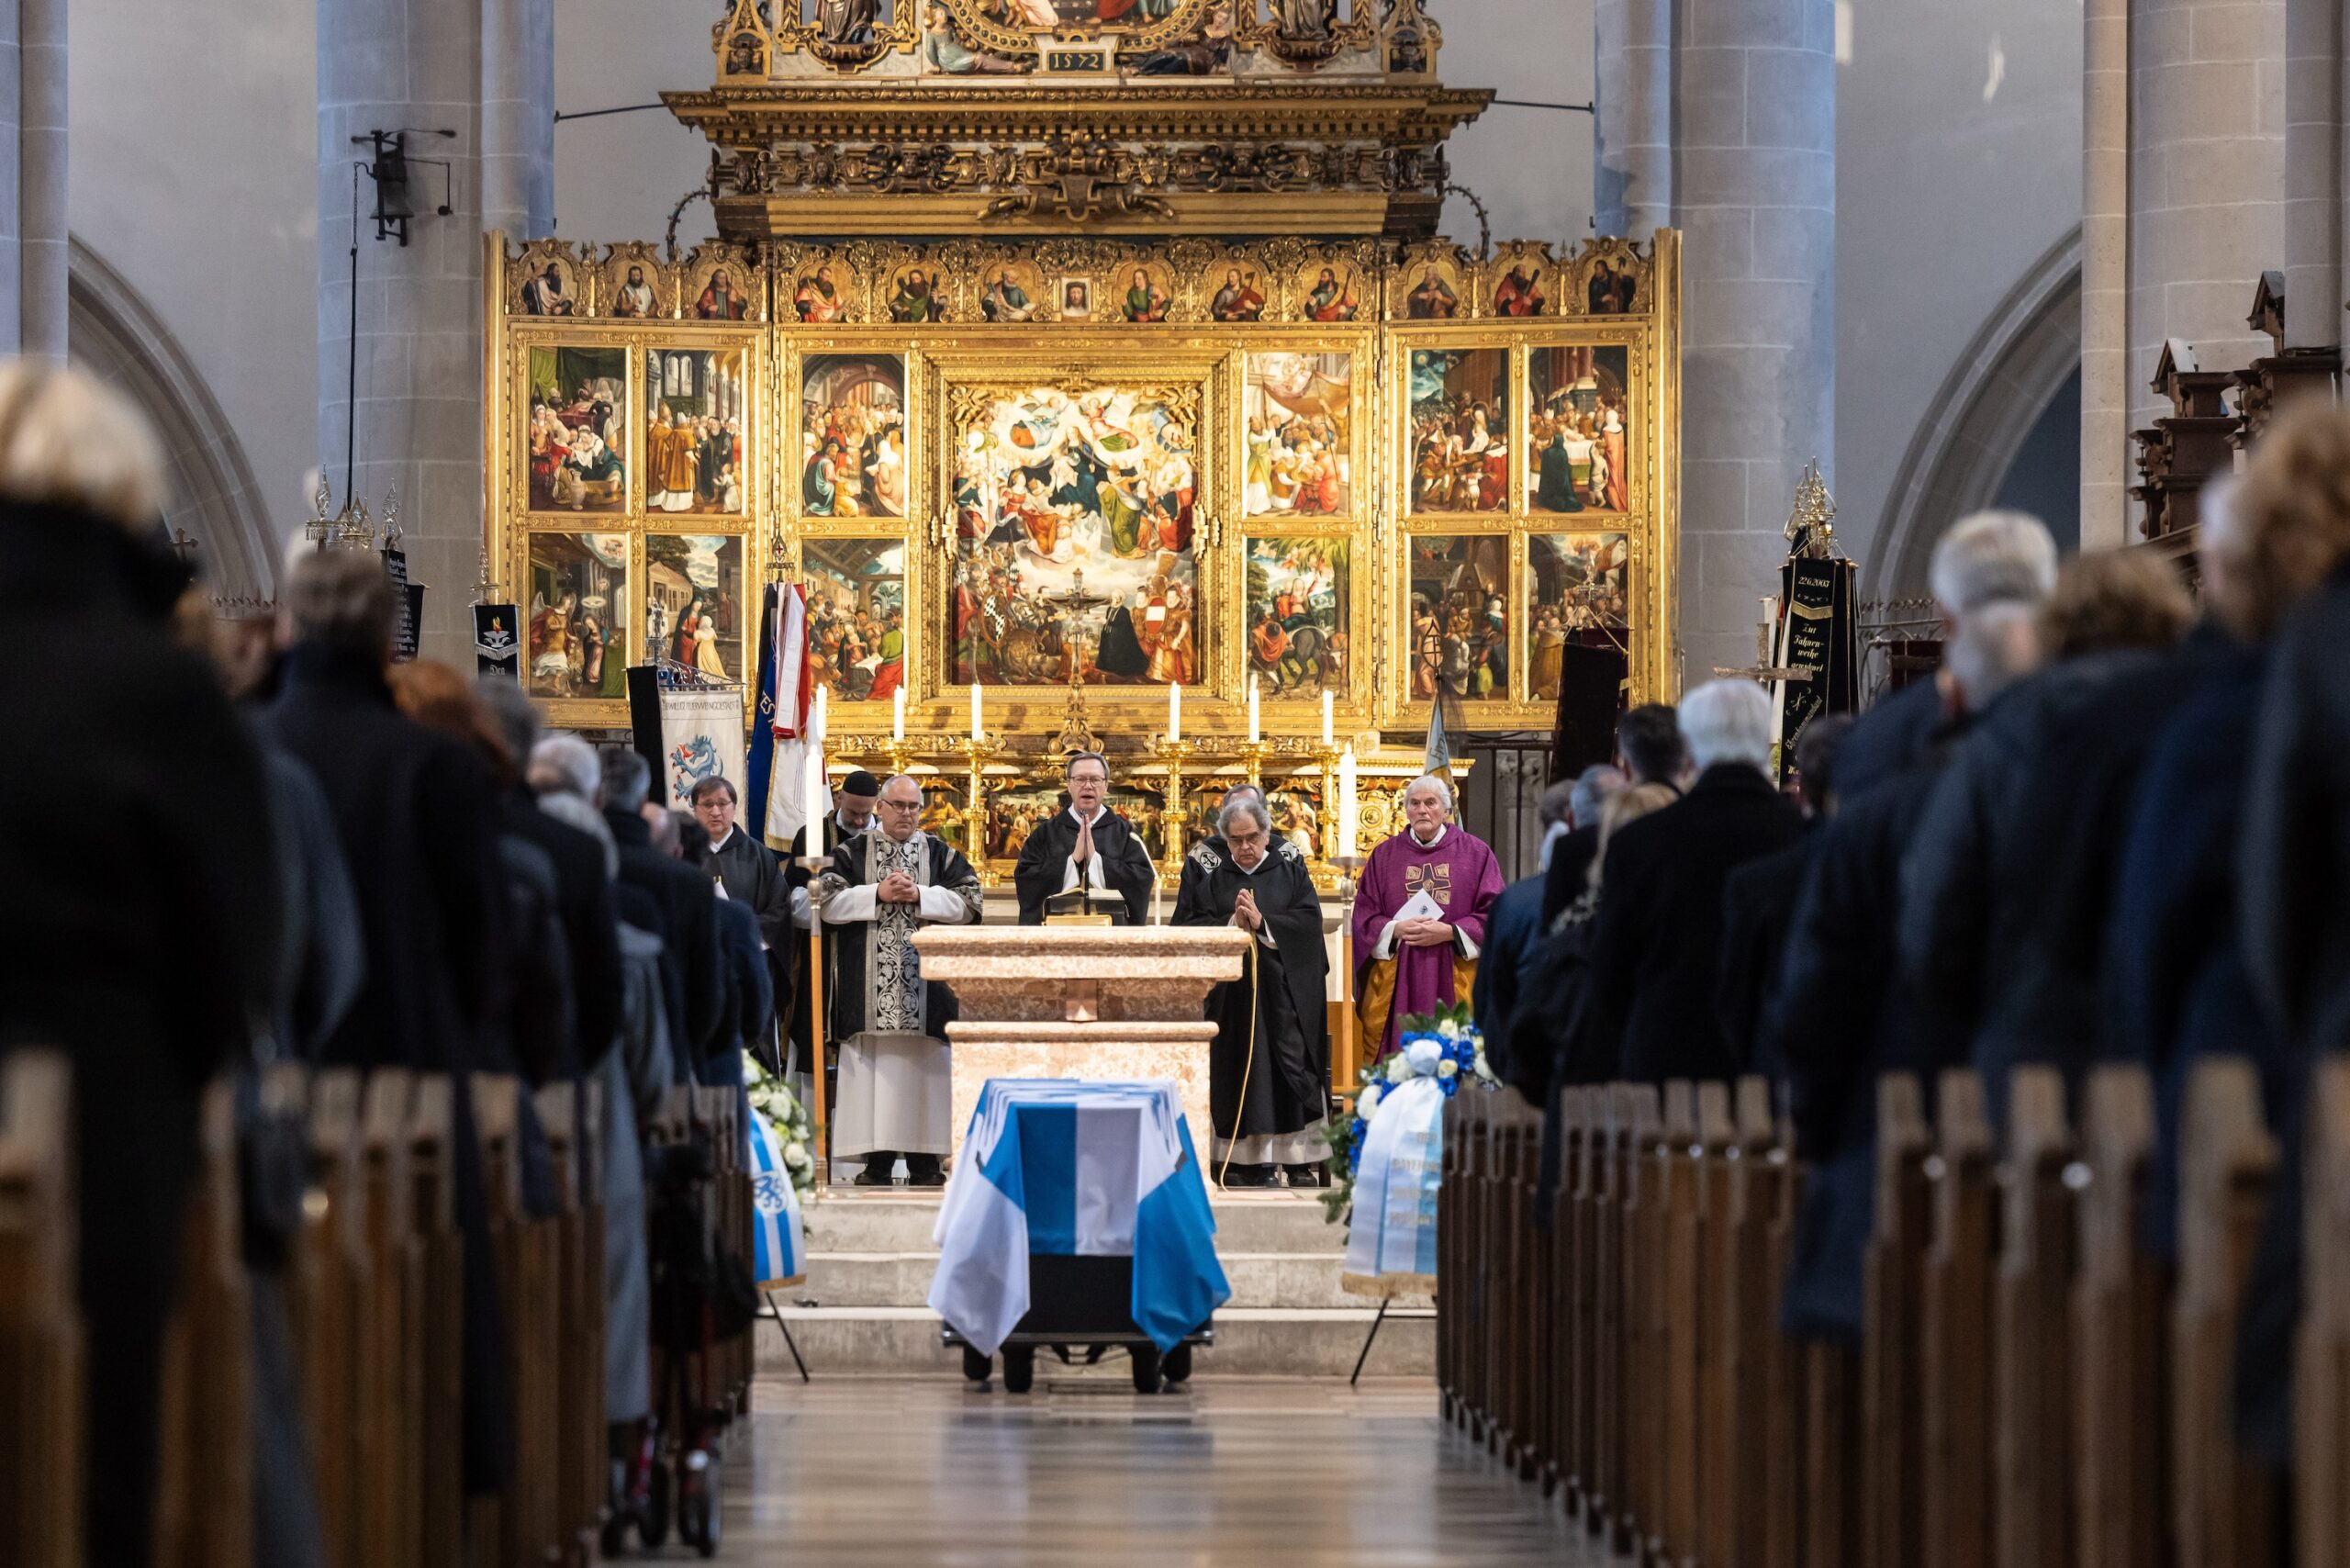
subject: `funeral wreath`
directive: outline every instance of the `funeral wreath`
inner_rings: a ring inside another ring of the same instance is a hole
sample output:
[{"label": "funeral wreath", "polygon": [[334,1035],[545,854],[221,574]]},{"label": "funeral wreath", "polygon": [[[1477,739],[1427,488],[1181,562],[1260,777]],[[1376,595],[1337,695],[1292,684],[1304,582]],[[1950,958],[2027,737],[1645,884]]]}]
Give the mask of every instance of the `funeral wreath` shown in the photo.
[{"label": "funeral wreath", "polygon": [[1333,1187],[1322,1196],[1327,1223],[1344,1222],[1350,1213],[1360,1149],[1380,1106],[1393,1090],[1417,1078],[1433,1078],[1446,1098],[1454,1095],[1465,1081],[1488,1089],[1500,1086],[1487,1062],[1483,1040],[1466,1002],[1457,1002],[1429,1014],[1407,1015],[1401,1023],[1396,1047],[1360,1070],[1351,1118],[1330,1119],[1323,1136],[1330,1148]]},{"label": "funeral wreath", "polygon": [[814,1172],[810,1149],[811,1132],[809,1110],[783,1080],[773,1076],[745,1054],[749,1102],[772,1126],[784,1164],[789,1171],[794,1190],[803,1194],[813,1191]]}]

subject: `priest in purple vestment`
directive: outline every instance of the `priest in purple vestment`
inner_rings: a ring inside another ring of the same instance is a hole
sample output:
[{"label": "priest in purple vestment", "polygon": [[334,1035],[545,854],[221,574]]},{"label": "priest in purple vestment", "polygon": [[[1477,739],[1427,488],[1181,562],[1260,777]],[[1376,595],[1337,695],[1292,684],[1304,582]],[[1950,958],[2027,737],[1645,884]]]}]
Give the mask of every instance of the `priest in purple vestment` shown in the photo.
[{"label": "priest in purple vestment", "polygon": [[[1377,846],[1366,861],[1356,901],[1351,931],[1362,1039],[1377,1042],[1373,1061],[1395,1048],[1397,1020],[1470,997],[1490,914],[1505,884],[1491,847],[1451,821],[1454,799],[1449,780],[1433,773],[1413,781],[1403,797],[1407,828]],[[1441,913],[1441,917],[1404,913],[1423,891]]]}]

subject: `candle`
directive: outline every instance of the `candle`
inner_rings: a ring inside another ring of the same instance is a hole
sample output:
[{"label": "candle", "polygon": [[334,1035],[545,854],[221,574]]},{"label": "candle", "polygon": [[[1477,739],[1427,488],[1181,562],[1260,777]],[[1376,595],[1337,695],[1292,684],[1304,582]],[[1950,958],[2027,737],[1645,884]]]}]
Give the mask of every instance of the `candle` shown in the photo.
[{"label": "candle", "polygon": [[1338,766],[1337,855],[1349,857],[1356,853],[1358,825],[1357,764],[1350,744],[1340,756]]},{"label": "candle", "polygon": [[1179,742],[1181,737],[1181,683],[1173,681],[1169,688],[1169,712],[1167,729],[1167,740],[1170,745]]},{"label": "candle", "polygon": [[983,740],[983,688],[976,679],[970,688],[970,712],[969,724],[971,740],[976,744]]},{"label": "candle", "polygon": [[1260,720],[1259,679],[1252,673],[1248,696],[1248,740],[1250,745],[1257,745],[1260,740]]},{"label": "candle", "polygon": [[827,689],[820,686],[816,690],[806,736],[803,785],[805,819],[805,856],[811,860],[822,856],[822,819],[825,807],[825,774],[822,751]]},{"label": "candle", "polygon": [[901,685],[893,693],[893,741],[902,742],[905,736],[906,690]]},{"label": "candle", "polygon": [[1326,689],[1321,695],[1321,723],[1322,744],[1326,748],[1334,743],[1334,693]]}]

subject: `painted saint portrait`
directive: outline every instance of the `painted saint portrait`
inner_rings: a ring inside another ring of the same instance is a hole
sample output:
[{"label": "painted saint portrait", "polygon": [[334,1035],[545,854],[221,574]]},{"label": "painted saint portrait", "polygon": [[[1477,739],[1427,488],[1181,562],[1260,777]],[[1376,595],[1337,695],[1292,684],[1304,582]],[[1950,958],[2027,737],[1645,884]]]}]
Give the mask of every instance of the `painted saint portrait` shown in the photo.
[{"label": "painted saint portrait", "polygon": [[624,533],[574,533],[533,532],[528,543],[528,660],[525,687],[532,696],[551,699],[624,699],[630,536]]},{"label": "painted saint portrait", "polygon": [[1203,666],[1193,532],[1198,476],[1192,428],[1160,394],[1114,386],[1072,392],[1035,386],[997,394],[957,432],[952,478],[957,542],[945,633],[954,652],[954,682],[1146,684],[1196,683]]},{"label": "painted saint portrait", "polygon": [[1603,257],[1596,262],[1586,286],[1587,308],[1594,315],[1629,313],[1635,307],[1638,279],[1632,269],[1628,265],[1620,271]]},{"label": "painted saint portrait", "polygon": [[935,271],[918,264],[906,266],[897,276],[887,299],[890,319],[895,323],[916,324],[943,322],[946,319],[944,296]]},{"label": "painted saint portrait", "polygon": [[1409,387],[1412,443],[1411,507],[1413,513],[1497,511],[1505,509],[1508,499],[1508,368],[1506,350],[1495,348],[1442,349],[1414,349],[1410,355]]},{"label": "painted saint portrait", "polygon": [[1529,372],[1529,461],[1527,467],[1528,509],[1561,514],[1594,510],[1620,512],[1628,510],[1630,457],[1627,387],[1628,350],[1622,345],[1551,345],[1531,350]]},{"label": "painted saint portrait", "polygon": [[1554,702],[1560,692],[1564,646],[1571,642],[1620,643],[1619,633],[1628,625],[1628,537],[1621,532],[1586,534],[1530,535],[1528,541],[1531,604],[1529,685],[1533,699]]},{"label": "painted saint portrait", "polygon": [[810,539],[803,543],[803,575],[807,585],[811,660],[814,682],[830,689],[834,700],[888,700],[904,685],[907,655],[906,549],[902,536]]},{"label": "painted saint portrait", "polygon": [[796,282],[792,297],[792,306],[798,319],[804,324],[824,324],[845,319],[848,310],[848,303],[831,263],[821,263]]},{"label": "painted saint portrait", "polygon": [[563,263],[549,261],[539,272],[526,279],[521,287],[520,294],[523,314],[538,317],[572,317],[579,313],[577,294],[567,267]]},{"label": "painted saint portrait", "polygon": [[1441,691],[1462,700],[1506,699],[1510,654],[1509,539],[1502,535],[1414,535],[1408,541],[1408,594],[1409,699],[1416,702],[1430,700]]},{"label": "painted saint portrait", "polygon": [[1458,293],[1438,268],[1428,267],[1405,295],[1406,318],[1410,319],[1454,319],[1460,315],[1460,303]]},{"label": "painted saint portrait", "polygon": [[1119,300],[1122,315],[1128,322],[1151,323],[1166,321],[1170,301],[1169,292],[1152,266],[1137,265],[1126,270],[1126,286]]},{"label": "painted saint portrait", "polygon": [[1257,280],[1257,268],[1249,266],[1229,266],[1216,282],[1215,292],[1208,297],[1208,315],[1219,321],[1262,321],[1265,318],[1265,292]]},{"label": "painted saint portrait", "polygon": [[800,510],[808,517],[904,517],[908,489],[903,361],[899,356],[877,354],[811,355],[803,364],[801,379]]},{"label": "painted saint portrait", "polygon": [[746,319],[751,312],[751,298],[744,289],[746,280],[740,270],[724,264],[712,268],[708,282],[693,300],[692,314],[697,319],[735,321]]},{"label": "painted saint portrait", "polygon": [[646,351],[643,386],[647,411],[643,450],[646,511],[655,513],[742,513],[748,485],[744,435],[749,415],[742,352],[653,349]]},{"label": "painted saint portrait", "polygon": [[620,512],[627,504],[627,351],[620,348],[533,347],[528,353],[523,460],[527,465],[529,507],[535,511]]},{"label": "painted saint portrait", "polygon": [[1062,279],[1058,288],[1060,303],[1059,314],[1063,319],[1089,319],[1092,313],[1092,298],[1090,280],[1071,277]]},{"label": "painted saint portrait", "polygon": [[612,295],[610,313],[614,318],[638,319],[660,316],[657,273],[641,262],[632,262],[627,264]]},{"label": "painted saint portrait", "polygon": [[1343,539],[1250,537],[1245,546],[1247,581],[1244,611],[1248,670],[1257,677],[1267,697],[1314,695],[1324,689],[1346,691],[1350,616],[1349,543]]},{"label": "painted saint portrait", "polygon": [[733,535],[655,535],[646,536],[645,646],[651,657],[688,667],[711,679],[742,680],[745,623],[755,610],[746,610],[743,575],[743,539]]},{"label": "painted saint portrait", "polygon": [[1254,353],[1248,358],[1244,398],[1245,425],[1244,516],[1326,516],[1348,513],[1351,503],[1351,356],[1347,353]]},{"label": "painted saint portrait", "polygon": [[1017,261],[996,263],[985,271],[979,310],[984,320],[996,324],[1026,323],[1035,320],[1046,303],[1040,276],[1033,262]]},{"label": "painted saint portrait", "polygon": [[1327,323],[1344,323],[1355,320],[1360,309],[1358,275],[1352,267],[1341,264],[1321,266],[1302,300],[1301,309],[1308,320]]},{"label": "painted saint portrait", "polygon": [[1496,286],[1494,299],[1494,315],[1505,317],[1532,317],[1545,314],[1548,301],[1540,285],[1541,268],[1532,263],[1516,263]]}]

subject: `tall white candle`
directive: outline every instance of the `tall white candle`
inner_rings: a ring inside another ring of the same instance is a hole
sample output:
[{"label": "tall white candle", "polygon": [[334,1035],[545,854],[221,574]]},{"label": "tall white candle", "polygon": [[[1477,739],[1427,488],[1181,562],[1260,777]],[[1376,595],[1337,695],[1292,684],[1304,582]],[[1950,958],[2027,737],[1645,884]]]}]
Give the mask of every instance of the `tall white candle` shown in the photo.
[{"label": "tall white candle", "polygon": [[1344,857],[1356,855],[1358,827],[1357,762],[1350,745],[1342,753],[1338,763],[1337,856]]},{"label": "tall white candle", "polygon": [[893,740],[901,742],[905,735],[906,700],[906,689],[901,686],[893,691]]},{"label": "tall white candle", "polygon": [[1322,745],[1326,747],[1332,745],[1334,740],[1334,693],[1326,689],[1321,695],[1321,724]]},{"label": "tall white candle", "polygon": [[969,720],[970,738],[976,743],[983,739],[983,689],[981,684],[975,680],[970,689],[970,715]]},{"label": "tall white candle", "polygon": [[1181,739],[1181,683],[1173,681],[1169,687],[1169,713],[1167,728],[1167,739],[1170,744],[1178,742]]},{"label": "tall white candle", "polygon": [[1251,674],[1248,697],[1248,742],[1253,745],[1260,741],[1260,716],[1259,682],[1257,677]]}]

